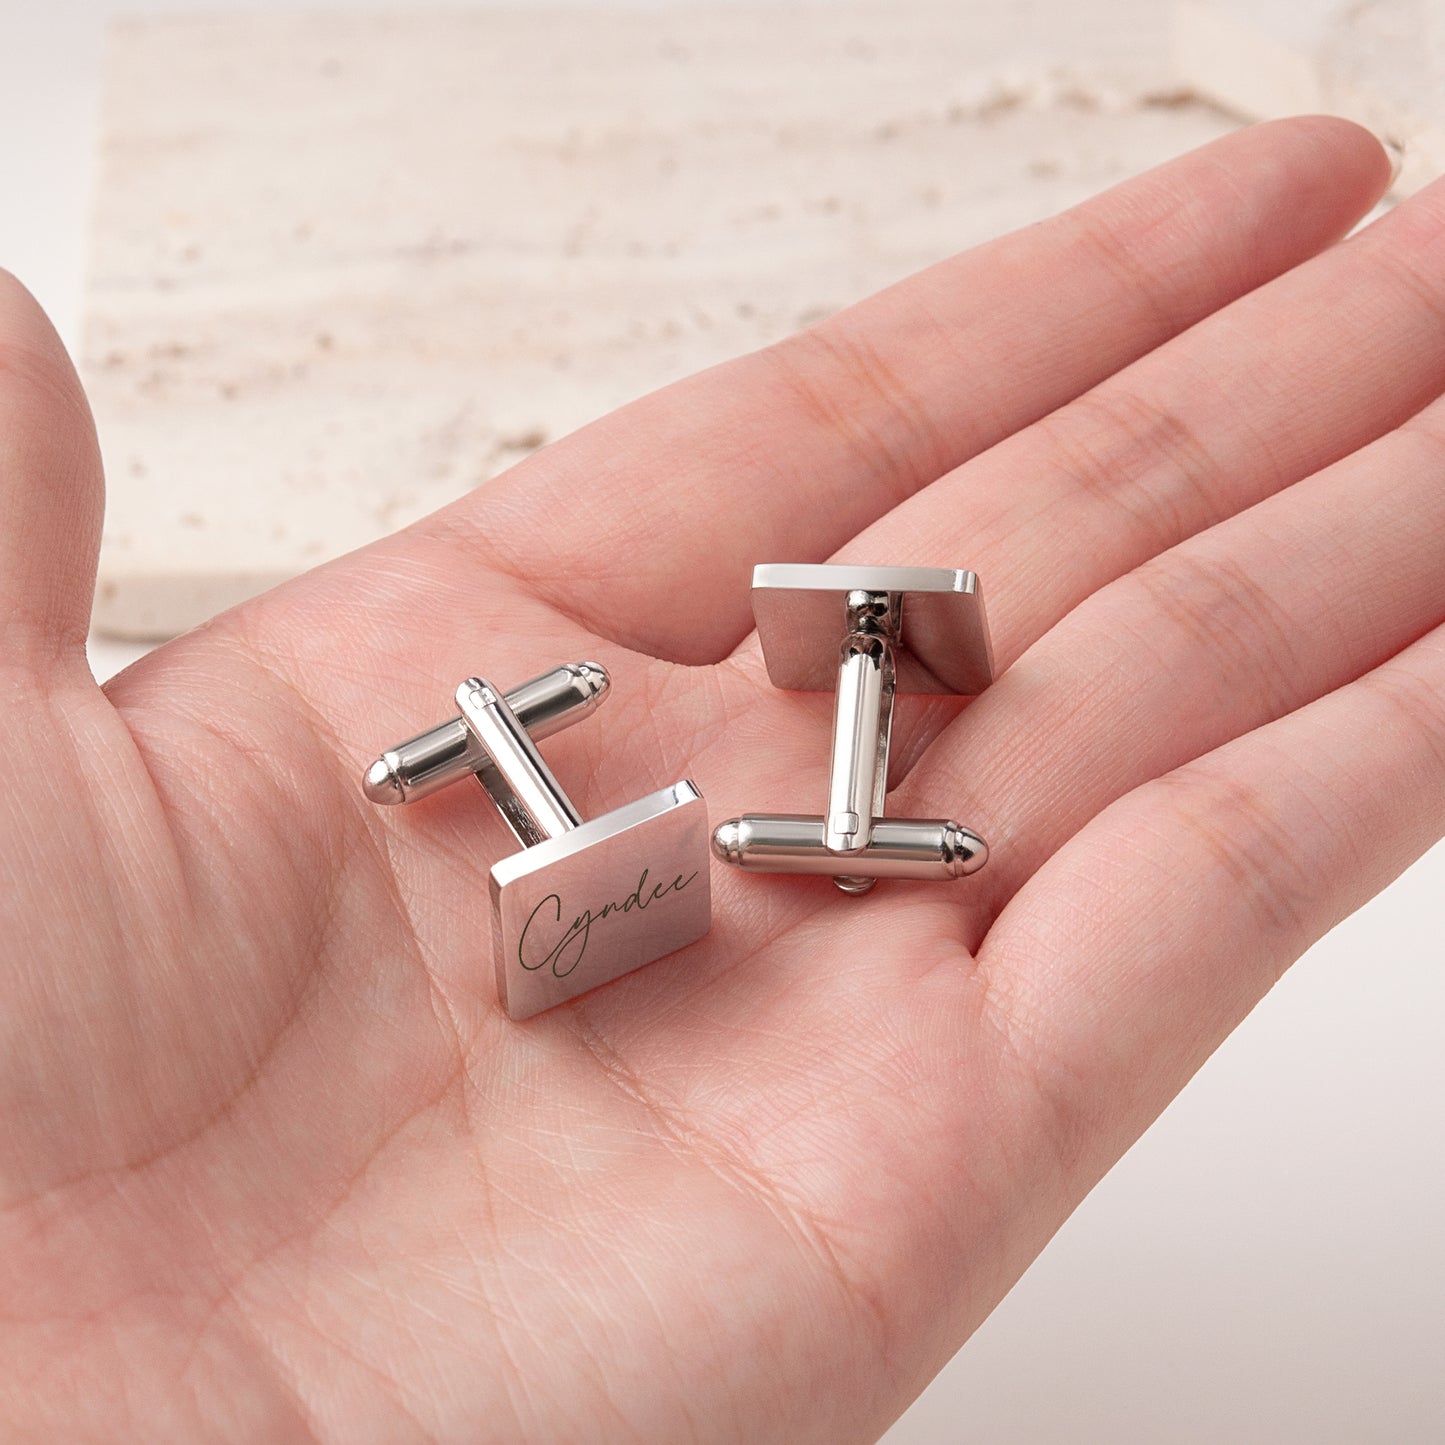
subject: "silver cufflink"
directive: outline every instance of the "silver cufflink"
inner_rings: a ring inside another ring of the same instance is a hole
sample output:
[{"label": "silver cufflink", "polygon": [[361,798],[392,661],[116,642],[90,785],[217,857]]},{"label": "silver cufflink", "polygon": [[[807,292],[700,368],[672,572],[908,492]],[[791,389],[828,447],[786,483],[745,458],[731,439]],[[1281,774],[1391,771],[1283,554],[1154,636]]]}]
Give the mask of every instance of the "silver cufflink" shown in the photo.
[{"label": "silver cufflink", "polygon": [[895,693],[977,695],[993,680],[993,663],[979,583],[974,573],[946,568],[809,565],[758,565],[753,573],[752,605],[770,681],[790,690],[836,690],[827,810],[821,815],[751,814],[719,824],[713,835],[713,850],[720,859],[746,871],[830,876],[844,892],[863,893],[881,877],[947,881],[976,871],[988,860],[986,843],[954,820],[885,818],[887,767]]},{"label": "silver cufflink", "polygon": [[387,750],[366,770],[362,790],[376,804],[414,802],[465,776],[475,775],[524,848],[491,868],[492,951],[500,1000],[510,1019],[523,1020],[701,939],[710,926],[710,884],[706,808],[696,786],[686,779],[585,823],[538,753],[535,741],[569,726],[594,710],[608,693],[609,677],[597,663],[563,665],[504,694],[482,678],[470,678],[456,690],[460,716]]}]

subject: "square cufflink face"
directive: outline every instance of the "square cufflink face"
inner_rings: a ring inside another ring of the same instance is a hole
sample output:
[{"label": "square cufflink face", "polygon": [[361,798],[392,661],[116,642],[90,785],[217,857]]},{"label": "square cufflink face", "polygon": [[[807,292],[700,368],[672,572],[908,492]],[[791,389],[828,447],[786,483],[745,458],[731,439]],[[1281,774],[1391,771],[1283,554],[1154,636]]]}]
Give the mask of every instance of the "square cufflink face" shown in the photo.
[{"label": "square cufflink face", "polygon": [[928,567],[858,566],[843,564],[765,564],[754,569],[751,601],[770,681],[780,689],[831,692],[836,685],[839,645],[845,633],[848,594],[855,591],[886,594],[901,617],[900,642],[895,658],[897,692],[976,696],[992,682],[993,662],[978,576],[967,570]]},{"label": "square cufflink face", "polygon": [[709,832],[704,801],[692,783],[683,781],[586,822],[559,837],[544,840],[496,864],[491,870],[492,942],[499,998],[510,1019],[523,1020],[674,952],[704,936],[710,927]]}]

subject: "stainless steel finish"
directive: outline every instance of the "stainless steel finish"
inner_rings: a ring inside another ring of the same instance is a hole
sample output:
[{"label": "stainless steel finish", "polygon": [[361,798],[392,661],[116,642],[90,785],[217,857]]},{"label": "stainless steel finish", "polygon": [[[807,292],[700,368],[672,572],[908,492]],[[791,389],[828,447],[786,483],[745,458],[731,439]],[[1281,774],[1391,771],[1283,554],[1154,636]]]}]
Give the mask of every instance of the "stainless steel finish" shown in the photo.
[{"label": "stainless steel finish", "polygon": [[988,859],[987,845],[975,834],[952,820],[875,819],[870,843],[861,853],[844,859],[829,850],[823,837],[823,820],[811,815],[751,814],[721,824],[713,833],[713,852],[722,860],[749,872],[831,876],[837,881],[843,868],[866,872],[870,883],[880,878],[951,880],[976,872]]},{"label": "stainless steel finish", "polygon": [[[384,751],[366,771],[362,790],[373,803],[388,804],[417,801],[474,772],[489,791],[496,776],[487,755],[459,716]],[[505,700],[519,722],[534,740],[541,740],[583,719],[601,703],[611,682],[600,664],[586,662],[557,667],[507,692]]]},{"label": "stainless steel finish", "polygon": [[[584,823],[535,747],[528,720],[534,718],[538,732],[553,732],[588,713],[607,692],[608,676],[597,664],[584,663],[556,669],[505,695],[487,680],[471,677],[456,690],[461,717],[384,753],[368,770],[362,787],[379,803],[410,801],[475,772],[525,849],[491,868],[492,953],[500,1003],[513,1020],[530,1017],[690,944],[709,931],[711,905],[706,807],[696,787],[687,779]],[[459,726],[466,737],[457,741],[451,731]]]},{"label": "stainless steel finish", "polygon": [[809,690],[836,689],[827,807],[823,816],[754,814],[720,824],[713,837],[716,856],[747,871],[822,874],[851,895],[866,892],[882,877],[953,879],[977,870],[987,860],[987,847],[977,835],[950,821],[885,819],[887,764],[896,692],[976,694],[992,681],[993,663],[977,576],[963,570],[806,564],[758,566],[753,573],[753,607],[770,679],[779,687]]},{"label": "stainless steel finish", "polygon": [[455,696],[465,723],[492,762],[496,777],[486,787],[501,813],[525,848],[562,836],[580,825],[582,818],[561,789],[525,729],[498,690],[481,678],[472,678],[460,685]]},{"label": "stainless steel finish", "polygon": [[694,784],[685,780],[580,825],[563,836],[526,849],[496,864],[491,871],[492,947],[499,999],[511,1019],[522,1020],[679,950],[701,938],[710,927],[711,905],[706,806]]}]

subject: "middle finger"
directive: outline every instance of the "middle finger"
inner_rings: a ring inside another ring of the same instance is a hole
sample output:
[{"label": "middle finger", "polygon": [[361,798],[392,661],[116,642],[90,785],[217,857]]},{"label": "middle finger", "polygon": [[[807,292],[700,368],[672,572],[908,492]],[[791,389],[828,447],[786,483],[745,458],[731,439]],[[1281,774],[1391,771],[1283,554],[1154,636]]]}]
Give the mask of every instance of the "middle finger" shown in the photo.
[{"label": "middle finger", "polygon": [[1043,638],[1001,682],[933,743],[899,791],[899,813],[957,808],[990,839],[993,856],[970,898],[975,944],[999,909],[1044,861],[1098,812],[1126,792],[1354,680],[1445,619],[1445,488],[1441,487],[1445,408],[1445,398],[1370,446],[1171,550],[1097,593]]}]

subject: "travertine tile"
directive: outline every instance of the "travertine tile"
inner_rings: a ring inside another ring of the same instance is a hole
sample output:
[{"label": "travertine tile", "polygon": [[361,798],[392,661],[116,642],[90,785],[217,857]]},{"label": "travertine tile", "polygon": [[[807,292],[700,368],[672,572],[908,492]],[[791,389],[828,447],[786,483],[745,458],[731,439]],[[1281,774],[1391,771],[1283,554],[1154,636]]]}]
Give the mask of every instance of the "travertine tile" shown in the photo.
[{"label": "travertine tile", "polygon": [[1230,122],[1176,91],[1166,66],[1168,12],[1152,0],[1117,0],[1106,8],[1038,0],[991,8],[892,0],[868,6],[459,12],[208,17],[127,23],[116,32],[110,57],[83,359],[107,457],[110,491],[96,624],[114,635],[170,634],[275,581],[408,522],[494,475],[533,448],[667,380],[776,338],[956,249],[1056,210],[1118,178],[1224,131]]},{"label": "travertine tile", "polygon": [[1406,196],[1445,172],[1445,0],[1179,0],[1174,53],[1183,84],[1250,119],[1308,112],[1329,112],[1354,118],[1404,147],[1403,162],[1393,193]]}]

